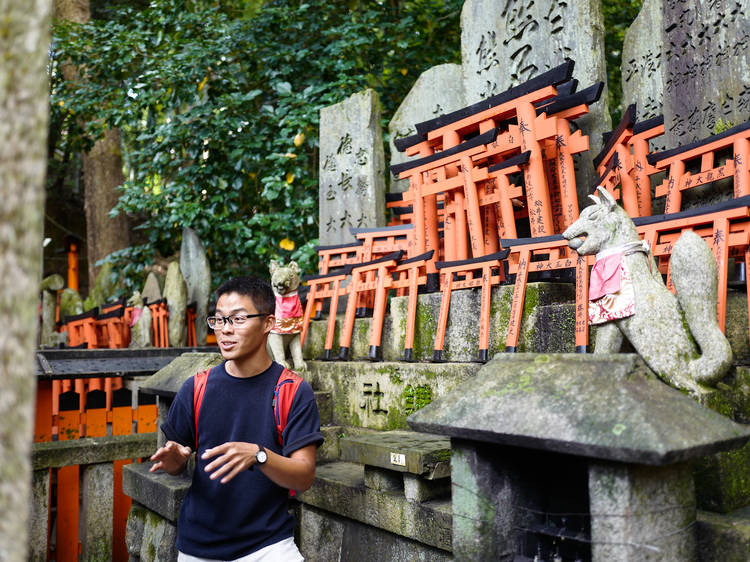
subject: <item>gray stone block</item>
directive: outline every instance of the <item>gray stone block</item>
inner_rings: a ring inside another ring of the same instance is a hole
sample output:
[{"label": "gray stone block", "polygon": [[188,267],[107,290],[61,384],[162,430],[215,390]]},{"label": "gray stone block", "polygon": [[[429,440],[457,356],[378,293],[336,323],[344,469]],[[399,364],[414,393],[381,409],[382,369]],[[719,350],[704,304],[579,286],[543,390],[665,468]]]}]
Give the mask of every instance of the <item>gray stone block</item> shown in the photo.
[{"label": "gray stone block", "polygon": [[404,490],[404,481],[402,473],[367,465],[364,468],[364,485],[370,489],[383,492],[396,492]]},{"label": "gray stone block", "polygon": [[169,398],[173,398],[187,379],[198,372],[220,364],[223,360],[219,353],[190,352],[182,354],[142,383],[141,389],[150,393]]},{"label": "gray stone block", "polygon": [[379,529],[447,551],[451,550],[451,512],[450,501],[442,500],[435,500],[422,503],[410,502],[400,493],[390,492],[379,492],[366,488],[364,484],[364,470],[362,466],[349,463],[332,463],[318,467],[315,482],[311,488],[297,497],[306,506],[312,506],[330,513],[366,524]]},{"label": "gray stone block", "polygon": [[156,433],[151,433],[104,437],[90,438],[62,441],[38,443],[33,444],[32,462],[34,470],[49,468],[58,468],[63,466],[93,464],[108,462],[115,460],[133,459],[152,455],[156,448]]},{"label": "gray stone block", "polygon": [[450,473],[450,440],[442,436],[408,431],[389,431],[342,438],[341,443],[342,460],[378,467],[392,471],[416,474],[428,479],[447,477]]},{"label": "gray stone block", "polygon": [[321,425],[329,425],[333,423],[333,414],[332,397],[330,392],[317,391],[314,393],[321,421]]},{"label": "gray stone block", "polygon": [[301,510],[300,523],[300,550],[307,562],[329,562],[339,560],[344,561],[355,560],[359,562],[446,562],[453,559],[450,553],[389,532],[304,505]]},{"label": "gray stone block", "polygon": [[140,559],[144,562],[176,562],[178,553],[176,546],[177,530],[176,526],[168,521],[149,512],[144,523],[143,536],[143,540],[140,551]]},{"label": "gray stone block", "polygon": [[695,523],[696,517],[695,497],[691,469],[686,463],[663,467],[627,466],[620,464],[605,464],[593,463],[589,469],[589,494],[590,498],[592,555],[593,560],[644,561],[687,561],[696,559]]},{"label": "gray stone block", "polygon": [[146,462],[127,465],[123,467],[123,491],[135,501],[150,510],[172,522],[176,522],[179,512],[179,507],[191,484],[191,478],[187,471],[180,475],[173,476],[163,472],[149,473],[148,471],[153,463]]},{"label": "gray stone block", "polygon": [[29,560],[35,562],[42,562],[47,560],[48,536],[47,538],[48,527],[50,484],[50,475],[49,470],[34,470],[31,493],[31,507],[29,521]]},{"label": "gray stone block", "polygon": [[451,483],[450,478],[444,478],[429,480],[413,474],[403,473],[403,479],[404,495],[408,501],[423,502],[434,499],[449,499],[451,496]]},{"label": "gray stone block", "polygon": [[82,532],[81,539],[83,560],[108,560],[112,558],[113,546],[112,540],[113,524],[113,506],[114,472],[112,463],[88,465],[82,467],[82,507],[81,512]]},{"label": "gray stone block", "polygon": [[128,517],[126,527],[126,546],[131,559],[135,557],[136,559],[140,557],[140,549],[143,542],[143,538],[145,523],[149,513],[149,510],[134,502],[131,507]]}]

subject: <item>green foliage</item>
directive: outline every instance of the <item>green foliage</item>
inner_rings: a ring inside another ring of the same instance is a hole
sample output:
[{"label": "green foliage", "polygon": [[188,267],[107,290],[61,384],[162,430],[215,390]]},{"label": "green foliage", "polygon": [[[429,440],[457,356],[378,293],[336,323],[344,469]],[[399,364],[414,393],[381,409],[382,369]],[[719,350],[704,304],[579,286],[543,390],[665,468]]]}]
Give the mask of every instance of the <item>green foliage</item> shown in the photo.
[{"label": "green foliage", "polygon": [[[59,129],[53,142],[51,166],[62,162],[63,157],[89,147],[107,128],[118,127],[123,133],[126,182],[115,213],[127,213],[137,218],[144,242],[108,257],[132,285],[157,252],[166,257],[179,249],[181,229],[187,225],[196,231],[207,250],[216,283],[239,272],[266,275],[269,259],[296,260],[307,273],[317,268],[314,252],[318,229],[318,140],[319,110],[365,88],[377,89],[386,115],[391,116],[419,74],[435,64],[458,61],[460,54],[459,16],[462,0],[418,0],[379,2],[305,2],[286,0],[244,2],[221,3],[208,1],[153,0],[145,7],[124,2],[106,2],[106,21],[96,20],[84,25],[57,22],[52,49],[52,123]],[[80,79],[65,81],[59,70],[65,65],[77,67]]]}]

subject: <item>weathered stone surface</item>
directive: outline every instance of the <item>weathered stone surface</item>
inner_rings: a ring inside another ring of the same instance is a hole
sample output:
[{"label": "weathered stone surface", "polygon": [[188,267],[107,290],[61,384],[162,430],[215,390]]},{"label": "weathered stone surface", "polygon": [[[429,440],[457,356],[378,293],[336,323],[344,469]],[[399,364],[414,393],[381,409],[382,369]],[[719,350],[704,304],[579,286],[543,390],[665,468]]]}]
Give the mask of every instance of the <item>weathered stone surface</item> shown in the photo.
[{"label": "weathered stone surface", "polygon": [[65,282],[62,276],[58,274],[53,274],[44,278],[41,283],[40,288],[41,290],[55,292],[63,289],[65,285]]},{"label": "weathered stone surface", "polygon": [[442,562],[454,559],[449,552],[437,549],[383,530],[347,519],[304,505],[301,510],[300,523],[300,551],[307,562],[328,562],[338,560],[356,560],[360,562],[379,562],[386,560],[393,562]]},{"label": "weathered stone surface", "polygon": [[317,468],[315,483],[310,489],[298,496],[299,501],[308,506],[312,506],[432,546],[448,551],[451,549],[451,526],[450,501],[437,500],[420,503],[407,501],[403,494],[392,492],[378,492],[364,487],[363,466],[349,463],[331,463]]},{"label": "weathered stone surface", "polygon": [[32,463],[34,470],[39,470],[79,464],[80,465],[110,462],[114,460],[132,459],[149,456],[156,450],[156,433],[150,433],[106,437],[86,438],[63,441],[33,443]]},{"label": "weathered stone surface", "polygon": [[84,312],[100,306],[104,303],[108,302],[114,294],[117,286],[117,280],[113,273],[113,267],[111,263],[105,262],[101,267],[88,296],[83,302]]},{"label": "weathered stone surface", "polygon": [[[410,136],[416,133],[415,124],[458,110],[466,106],[463,90],[461,65],[455,64],[443,64],[432,67],[421,74],[401,103],[388,125],[390,136],[390,166],[405,162],[410,159],[404,152],[399,152],[394,143],[397,139]],[[399,179],[390,174],[390,192],[402,192],[408,189],[409,181]]]},{"label": "weathered stone surface", "polygon": [[451,498],[451,481],[448,477],[431,480],[426,479],[420,476],[404,473],[403,478],[404,495],[408,501],[423,502],[440,498]]},{"label": "weathered stone surface", "polygon": [[447,364],[330,362],[311,361],[307,380],[316,388],[327,389],[331,392],[333,404],[333,424],[374,429],[407,429],[406,416],[446,393],[460,382],[474,375],[480,368],[480,364]]},{"label": "weathered stone surface", "polygon": [[54,274],[44,279],[41,285],[42,293],[41,330],[40,347],[55,347],[59,344],[67,342],[67,333],[57,333],[56,328],[57,298],[57,292],[64,287],[64,282],[62,278],[59,274]]},{"label": "weathered stone surface", "polygon": [[144,524],[143,533],[143,540],[140,551],[140,560],[143,562],[176,562],[178,553],[176,546],[177,529],[176,525],[151,513],[148,513]]},{"label": "weathered stone surface", "polygon": [[180,269],[185,280],[188,292],[187,299],[188,304],[196,303],[196,344],[202,347],[206,342],[207,329],[206,320],[211,289],[211,276],[210,265],[201,242],[194,231],[189,228],[183,228],[180,255]]},{"label": "weathered stone surface", "polygon": [[375,91],[369,89],[356,94],[337,104],[320,109],[319,231],[319,240],[322,245],[348,243],[354,240],[348,228],[376,227],[384,226],[385,212],[384,194],[385,190],[383,142],[380,122],[381,112],[379,98]]},{"label": "weathered stone surface", "polygon": [[629,354],[605,355],[569,355],[499,354],[473,378],[409,417],[409,425],[416,430],[463,438],[560,452],[588,457],[642,464],[666,465],[742,446],[750,437],[750,427],[737,424],[720,415],[697,404],[688,397],[660,382],[637,356]]},{"label": "weathered stone surface", "polygon": [[320,426],[325,440],[322,446],[318,448],[316,458],[318,465],[328,462],[341,460],[340,441],[343,437],[360,435],[374,432],[375,430],[365,428],[339,425]]},{"label": "weathered stone surface", "polygon": [[126,527],[126,544],[131,560],[136,559],[140,556],[140,548],[143,542],[143,533],[147,516],[149,512],[147,509],[137,503],[133,503],[128,516]]},{"label": "weathered stone surface", "polygon": [[47,559],[48,539],[47,535],[48,529],[50,484],[50,474],[48,470],[34,470],[31,493],[31,501],[29,533],[29,560],[33,562],[45,562]]},{"label": "weathered stone surface", "polygon": [[[734,357],[734,363],[745,364],[750,364],[750,340],[748,337],[748,312],[747,297],[744,291],[730,290],[727,293],[727,300],[725,330],[725,334],[731,345]],[[750,423],[750,413],[748,419],[746,423]]]},{"label": "weathered stone surface", "polygon": [[113,504],[114,476],[112,463],[94,464],[82,467],[82,501],[81,520],[83,524],[82,543],[82,560],[112,560]]},{"label": "weathered stone surface", "polygon": [[596,179],[591,160],[602,148],[601,133],[612,129],[607,105],[606,74],[604,51],[604,25],[600,2],[593,0],[570,2],[551,0],[544,2],[496,2],[492,0],[466,0],[461,15],[462,41],[462,62],[466,102],[471,104],[520,84],[562,63],[567,57],[575,61],[575,76],[583,89],[599,81],[605,81],[605,89],[600,100],[589,108],[590,113],[575,121],[589,137],[590,151],[576,157],[576,173],[579,201],[583,202],[588,188]]},{"label": "weathered stone surface", "polygon": [[60,293],[60,316],[62,320],[67,316],[71,316],[80,314],[84,312],[83,307],[83,302],[79,293],[73,289],[67,288]]},{"label": "weathered stone surface", "polygon": [[149,272],[146,279],[141,295],[147,303],[152,303],[161,300],[163,296],[161,288],[162,284],[157,276],[154,272]]},{"label": "weathered stone surface", "polygon": [[750,548],[750,506],[725,515],[722,515],[705,511],[698,511],[696,529],[698,548],[698,561],[703,562],[711,562],[720,560],[724,562],[746,562]]},{"label": "weathered stone surface", "polygon": [[[575,311],[573,306],[558,303],[574,300],[574,288],[570,283],[531,282],[527,285],[518,350],[529,352],[575,352]],[[480,312],[481,291],[473,289],[454,290],[452,294],[442,358],[450,362],[474,362],[478,356],[479,332],[477,322]],[[413,352],[413,358],[418,361],[432,360],[435,336],[440,307],[440,293],[418,295]],[[385,319],[381,341],[382,358],[386,361],[398,361],[403,359],[408,297],[391,297],[390,312]],[[489,331],[489,355],[504,351],[508,326],[513,289],[512,285],[493,287],[491,297]],[[371,318],[357,318],[354,325],[350,354],[353,360],[367,359],[369,351],[369,334]],[[314,359],[323,357],[327,323],[327,318],[311,322],[305,345],[305,356]],[[333,354],[338,354],[339,329],[343,322],[343,315],[336,320]],[[542,312],[545,305],[555,305],[554,311]]]},{"label": "weathered stone surface", "polygon": [[223,360],[220,354],[216,353],[188,352],[181,355],[147,379],[141,385],[141,390],[164,397],[173,398],[184,382],[194,374],[201,371],[220,364]]},{"label": "weathered stone surface", "polygon": [[696,560],[696,547],[694,525],[696,514],[694,490],[691,471],[687,464],[659,467],[632,466],[594,463],[589,467],[589,490],[591,513],[592,556],[594,560],[643,561],[657,561]]},{"label": "weathered stone surface", "polygon": [[404,488],[404,481],[402,473],[367,465],[364,465],[364,485],[370,489],[382,492],[403,492]]},{"label": "weathered stone surface", "polygon": [[187,285],[181,273],[179,263],[173,260],[168,266],[164,289],[164,296],[167,300],[169,315],[168,325],[169,343],[171,347],[184,347],[187,341],[186,322],[187,292]]},{"label": "weathered stone surface", "polygon": [[331,394],[330,392],[320,392],[318,391],[314,393],[321,421],[321,425],[333,424],[333,408]]},{"label": "weathered stone surface", "polygon": [[150,473],[151,462],[126,464],[123,468],[123,491],[136,502],[171,522],[176,523],[179,512],[179,507],[189,488],[192,480],[187,470],[178,476],[173,476],[164,472]]},{"label": "weathered stone surface", "polygon": [[431,479],[447,477],[450,473],[450,439],[437,435],[396,430],[341,438],[341,460],[378,467],[398,472],[409,473]]},{"label": "weathered stone surface", "polygon": [[144,299],[140,293],[136,291],[131,298],[127,301],[129,305],[134,307],[133,314],[133,318],[136,318],[135,324],[131,325],[131,340],[128,348],[146,348],[152,346],[152,314],[150,308],[145,306]]}]

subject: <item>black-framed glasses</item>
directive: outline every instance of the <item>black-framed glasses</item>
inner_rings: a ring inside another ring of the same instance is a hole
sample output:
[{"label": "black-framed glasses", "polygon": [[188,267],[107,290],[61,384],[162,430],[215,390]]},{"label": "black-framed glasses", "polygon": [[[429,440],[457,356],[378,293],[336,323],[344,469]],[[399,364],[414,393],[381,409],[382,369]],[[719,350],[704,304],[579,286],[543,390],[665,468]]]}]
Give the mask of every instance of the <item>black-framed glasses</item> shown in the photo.
[{"label": "black-framed glasses", "polygon": [[227,316],[211,316],[206,318],[208,326],[212,329],[220,329],[224,327],[225,323],[237,327],[241,327],[251,318],[267,316],[270,314],[268,313],[257,313],[253,314],[235,314]]}]

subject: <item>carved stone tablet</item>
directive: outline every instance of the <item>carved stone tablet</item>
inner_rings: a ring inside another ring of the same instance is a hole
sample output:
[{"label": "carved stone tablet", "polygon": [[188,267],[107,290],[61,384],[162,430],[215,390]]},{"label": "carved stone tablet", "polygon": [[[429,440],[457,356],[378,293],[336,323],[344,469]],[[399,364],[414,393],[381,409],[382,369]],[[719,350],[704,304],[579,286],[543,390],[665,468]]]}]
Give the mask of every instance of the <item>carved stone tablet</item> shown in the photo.
[{"label": "carved stone tablet", "polygon": [[[575,2],[561,0],[466,0],[461,16],[462,34],[462,63],[466,101],[472,103],[507,90],[561,64],[567,57],[575,61],[574,77],[578,79],[581,89],[606,79],[604,48],[604,27],[600,1],[582,0]],[[575,121],[589,137],[590,150],[576,159],[579,200],[595,179],[591,160],[601,149],[602,133],[612,128],[606,101],[606,85],[601,99],[589,107],[589,114]]]},{"label": "carved stone tablet", "polygon": [[384,226],[384,184],[384,154],[380,122],[381,114],[379,98],[375,91],[369,89],[353,95],[344,101],[322,109],[320,115],[319,240],[321,245],[348,243],[354,240],[349,231],[351,227],[375,227]]},{"label": "carved stone tablet", "polygon": [[[421,74],[395,113],[388,126],[390,135],[390,165],[398,164],[409,160],[405,153],[397,151],[394,140],[416,134],[415,124],[458,110],[466,105],[463,90],[461,66],[456,64],[443,64],[431,68]],[[399,180],[391,175],[389,192],[402,192],[408,188],[408,180]]]}]

